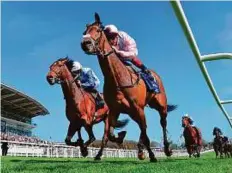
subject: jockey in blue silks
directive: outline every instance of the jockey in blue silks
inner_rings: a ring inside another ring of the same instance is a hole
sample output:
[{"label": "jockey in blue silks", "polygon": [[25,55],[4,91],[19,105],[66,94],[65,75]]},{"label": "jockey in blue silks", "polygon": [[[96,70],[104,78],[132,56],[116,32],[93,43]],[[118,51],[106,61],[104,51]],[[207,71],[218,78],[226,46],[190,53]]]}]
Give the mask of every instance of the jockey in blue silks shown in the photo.
[{"label": "jockey in blue silks", "polygon": [[74,61],[76,62],[73,62],[73,66],[71,70],[72,73],[75,78],[77,85],[83,88],[88,92],[89,92],[92,94],[96,101],[97,107],[100,108],[104,107],[104,101],[101,95],[98,91],[97,89],[100,84],[100,81],[93,71],[93,70],[89,68],[83,67],[82,66],[78,61]]}]

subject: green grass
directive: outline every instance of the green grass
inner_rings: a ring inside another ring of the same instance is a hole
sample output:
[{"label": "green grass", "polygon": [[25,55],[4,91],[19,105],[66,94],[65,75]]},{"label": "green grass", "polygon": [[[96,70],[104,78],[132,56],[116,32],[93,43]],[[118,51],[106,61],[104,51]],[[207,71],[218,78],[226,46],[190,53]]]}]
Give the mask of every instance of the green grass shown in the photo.
[{"label": "green grass", "polygon": [[153,173],[157,172],[162,173],[232,173],[232,158],[220,159],[215,159],[214,153],[209,153],[204,155],[200,159],[192,158],[190,159],[186,157],[176,158],[169,158],[161,159],[156,163],[150,163],[148,159],[141,161],[135,158],[131,159],[106,159],[106,158],[101,161],[93,161],[93,159],[73,158],[75,159],[65,158],[36,158],[14,157],[2,157],[1,164],[1,169],[2,173],[52,173],[50,172],[59,173],[99,173],[117,173],[122,172],[128,173],[132,172],[141,173]]}]

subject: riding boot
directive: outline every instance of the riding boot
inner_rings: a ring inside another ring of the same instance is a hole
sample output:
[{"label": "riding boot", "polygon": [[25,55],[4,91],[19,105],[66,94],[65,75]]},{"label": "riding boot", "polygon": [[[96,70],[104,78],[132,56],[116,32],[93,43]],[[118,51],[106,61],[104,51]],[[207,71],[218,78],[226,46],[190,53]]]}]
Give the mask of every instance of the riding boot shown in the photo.
[{"label": "riding boot", "polygon": [[159,90],[158,84],[156,80],[148,68],[143,64],[140,66],[140,68],[142,71],[144,73],[148,76],[149,80],[154,82],[157,86],[155,90],[154,89],[155,93],[160,93],[160,88]]},{"label": "riding boot", "polygon": [[103,108],[105,104],[104,100],[99,92],[97,92],[96,103],[97,101],[97,109],[99,109]]},{"label": "riding boot", "polygon": [[140,67],[140,68],[142,71],[143,72],[147,74],[148,76],[149,74],[149,78],[150,76],[153,81],[154,79],[154,78],[151,73],[148,69],[143,63]]},{"label": "riding boot", "polygon": [[96,102],[96,108],[97,110],[103,108],[105,104],[105,103],[100,93],[95,89],[94,88],[91,92]]}]

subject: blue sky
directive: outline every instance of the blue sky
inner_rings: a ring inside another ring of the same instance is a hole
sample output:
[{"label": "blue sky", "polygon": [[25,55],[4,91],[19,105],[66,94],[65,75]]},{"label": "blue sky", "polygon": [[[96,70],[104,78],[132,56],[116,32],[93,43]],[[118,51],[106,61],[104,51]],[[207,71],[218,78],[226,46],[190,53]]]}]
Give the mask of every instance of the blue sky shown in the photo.
[{"label": "blue sky", "polygon": [[[179,105],[177,110],[169,114],[168,121],[169,136],[174,142],[178,142],[182,130],[181,125],[181,116],[185,113],[189,113],[193,117],[196,125],[202,130],[203,138],[211,142],[213,126],[221,127],[225,134],[232,137],[232,132],[228,123],[216,104],[209,90],[186,40],[169,2],[2,2],[2,67],[2,82],[14,87],[39,101],[50,111],[50,115],[36,117],[33,121],[39,125],[34,130],[34,134],[39,136],[43,139],[47,139],[51,136],[54,141],[63,141],[66,135],[68,123],[64,113],[64,103],[62,91],[59,85],[50,87],[45,79],[50,66],[56,59],[67,55],[71,58],[79,61],[85,66],[92,68],[103,82],[103,77],[96,57],[84,54],[80,47],[81,38],[86,24],[94,21],[94,12],[98,12],[104,24],[115,24],[119,29],[127,32],[136,40],[141,60],[150,68],[154,69],[162,77],[169,103]],[[221,52],[232,52],[232,2],[183,2],[182,4],[202,54]],[[232,99],[232,62],[228,60],[214,62],[208,62],[207,66],[219,95],[223,99]],[[162,132],[158,112],[146,108],[146,115],[148,127],[148,134],[151,140],[161,141]],[[138,126],[131,120],[129,125],[125,128],[128,132],[127,139],[138,140],[139,132]],[[94,126],[94,133],[99,140],[103,134],[103,124]],[[228,111],[232,116],[232,105],[226,105]],[[121,118],[128,117],[122,114]],[[102,90],[102,82],[99,90]]]}]

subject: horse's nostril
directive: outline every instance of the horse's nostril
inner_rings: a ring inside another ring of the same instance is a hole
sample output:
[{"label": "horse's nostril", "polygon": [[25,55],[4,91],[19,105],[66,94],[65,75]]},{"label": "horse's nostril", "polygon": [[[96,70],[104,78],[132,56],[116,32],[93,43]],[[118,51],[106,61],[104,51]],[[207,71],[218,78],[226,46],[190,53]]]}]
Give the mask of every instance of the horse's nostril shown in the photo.
[{"label": "horse's nostril", "polygon": [[85,41],[85,44],[91,44],[91,42],[92,41],[89,40]]}]

